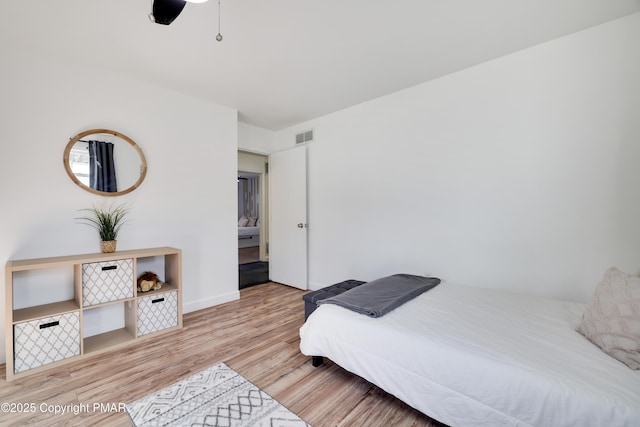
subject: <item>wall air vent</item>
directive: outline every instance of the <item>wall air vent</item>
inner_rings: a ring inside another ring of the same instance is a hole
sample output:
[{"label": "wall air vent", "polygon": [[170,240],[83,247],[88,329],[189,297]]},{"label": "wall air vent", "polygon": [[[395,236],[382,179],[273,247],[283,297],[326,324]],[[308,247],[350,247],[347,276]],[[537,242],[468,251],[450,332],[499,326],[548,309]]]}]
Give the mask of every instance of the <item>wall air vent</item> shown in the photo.
[{"label": "wall air vent", "polygon": [[300,144],[312,142],[314,141],[314,130],[312,129],[296,134],[295,138],[295,142],[296,144]]}]

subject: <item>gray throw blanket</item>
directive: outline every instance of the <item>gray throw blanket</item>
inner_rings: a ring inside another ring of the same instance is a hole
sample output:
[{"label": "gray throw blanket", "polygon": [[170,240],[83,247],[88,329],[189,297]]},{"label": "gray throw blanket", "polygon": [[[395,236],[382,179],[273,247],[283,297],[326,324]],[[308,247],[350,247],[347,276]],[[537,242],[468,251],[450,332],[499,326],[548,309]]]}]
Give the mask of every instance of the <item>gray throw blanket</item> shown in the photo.
[{"label": "gray throw blanket", "polygon": [[437,285],[442,281],[438,278],[403,274],[396,274],[366,283],[339,294],[323,300],[319,300],[316,304],[335,304],[371,317],[380,317]]}]

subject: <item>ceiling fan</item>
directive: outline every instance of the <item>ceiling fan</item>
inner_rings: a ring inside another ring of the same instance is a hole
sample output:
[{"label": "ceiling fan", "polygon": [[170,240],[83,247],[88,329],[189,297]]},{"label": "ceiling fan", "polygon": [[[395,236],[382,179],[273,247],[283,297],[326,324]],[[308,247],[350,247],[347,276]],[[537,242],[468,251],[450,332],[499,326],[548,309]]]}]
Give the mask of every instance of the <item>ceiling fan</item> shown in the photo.
[{"label": "ceiling fan", "polygon": [[[152,0],[152,12],[148,15],[150,20],[155,23],[165,25],[170,25],[180,14],[184,8],[187,2],[194,3],[203,3],[209,0]],[[220,0],[218,0],[218,33],[215,38],[219,42],[223,40],[223,36],[221,35],[220,24]]]},{"label": "ceiling fan", "polygon": [[149,14],[149,19],[153,22],[164,25],[169,25],[177,18],[184,8],[187,2],[194,3],[203,3],[208,0],[152,0],[152,13]]}]

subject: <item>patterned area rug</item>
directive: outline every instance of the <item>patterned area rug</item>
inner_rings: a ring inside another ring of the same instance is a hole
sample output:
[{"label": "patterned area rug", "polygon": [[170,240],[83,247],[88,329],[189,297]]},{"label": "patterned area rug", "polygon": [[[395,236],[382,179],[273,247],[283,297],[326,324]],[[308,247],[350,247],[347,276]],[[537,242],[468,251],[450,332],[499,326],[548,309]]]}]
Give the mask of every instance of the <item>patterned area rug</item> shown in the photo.
[{"label": "patterned area rug", "polygon": [[230,427],[234,426],[309,427],[311,426],[282,405],[273,398],[223,363],[213,366],[125,406],[135,427],[152,426],[203,426]]}]

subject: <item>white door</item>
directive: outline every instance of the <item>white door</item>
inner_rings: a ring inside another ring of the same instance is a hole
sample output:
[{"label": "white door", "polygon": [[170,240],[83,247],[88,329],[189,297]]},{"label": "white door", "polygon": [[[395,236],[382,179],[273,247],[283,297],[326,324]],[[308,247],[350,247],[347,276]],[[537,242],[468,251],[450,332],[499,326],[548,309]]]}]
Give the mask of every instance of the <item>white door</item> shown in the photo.
[{"label": "white door", "polygon": [[307,289],[307,221],[306,170],[306,147],[298,147],[293,149],[271,154],[269,164],[270,225],[269,230],[269,264],[270,280],[302,289]]}]

